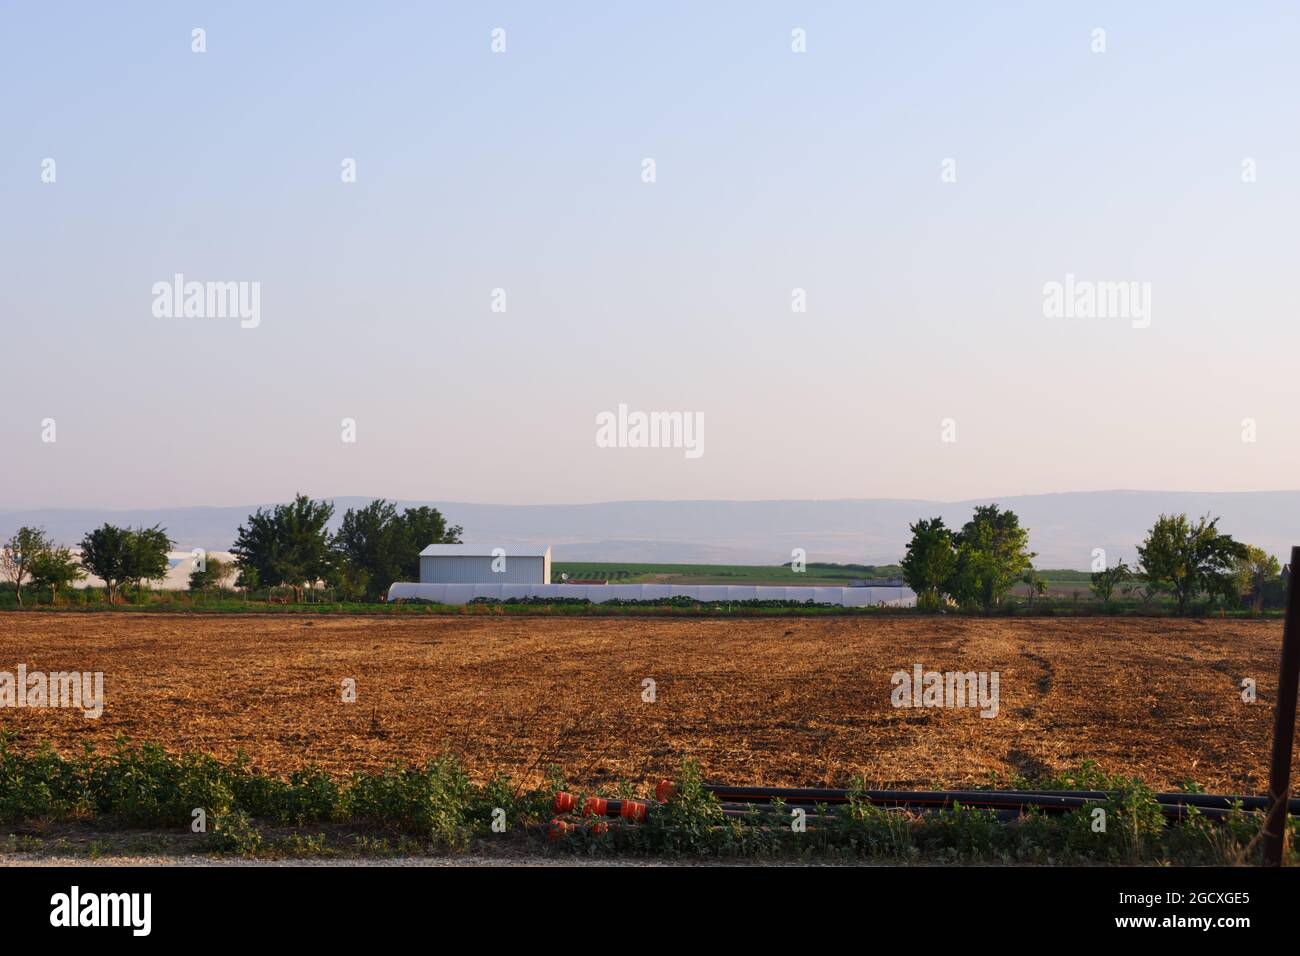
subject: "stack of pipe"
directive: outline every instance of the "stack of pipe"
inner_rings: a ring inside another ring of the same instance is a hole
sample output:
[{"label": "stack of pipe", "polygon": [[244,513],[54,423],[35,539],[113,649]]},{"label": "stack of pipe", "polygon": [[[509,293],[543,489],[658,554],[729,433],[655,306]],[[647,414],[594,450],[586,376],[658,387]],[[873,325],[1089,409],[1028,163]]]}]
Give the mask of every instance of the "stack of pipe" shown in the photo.
[{"label": "stack of pipe", "polygon": [[578,809],[579,797],[563,790],[554,794],[553,809],[556,814],[548,826],[548,836],[553,840],[582,829],[599,834],[607,833],[609,828],[608,818],[616,818],[629,824],[645,820],[651,805],[643,801],[610,799],[598,797],[589,797],[582,801],[581,814],[584,819],[579,822],[565,821],[560,814],[571,814]]},{"label": "stack of pipe", "polygon": [[[850,800],[887,809],[931,814],[957,806],[988,810],[1004,821],[1015,820],[1031,810],[1049,813],[1065,813],[1121,797],[1114,791],[1009,790],[956,790],[928,791],[878,790],[851,791],[843,789],[733,786],[704,783],[701,788],[715,797],[724,817],[769,816],[782,810],[804,809],[808,820],[831,820]],[[581,829],[606,834],[611,818],[623,825],[639,823],[677,794],[674,783],[663,779],[656,787],[657,804],[630,799],[580,798],[574,794],[559,790],[552,805],[556,814],[547,830],[552,840]],[[1238,808],[1247,811],[1266,811],[1267,797],[1165,792],[1153,794],[1167,822],[1175,822],[1195,813],[1212,820],[1225,820]],[[1288,813],[1300,815],[1300,798],[1288,801]],[[565,821],[562,816],[581,812],[581,821]]]}]

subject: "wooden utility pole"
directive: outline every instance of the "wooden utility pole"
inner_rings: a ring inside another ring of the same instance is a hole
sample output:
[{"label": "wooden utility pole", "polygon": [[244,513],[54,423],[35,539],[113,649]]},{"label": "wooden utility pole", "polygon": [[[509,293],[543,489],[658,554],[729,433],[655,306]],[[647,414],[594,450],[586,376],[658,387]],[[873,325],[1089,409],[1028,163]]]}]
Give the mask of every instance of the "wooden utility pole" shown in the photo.
[{"label": "wooden utility pole", "polygon": [[1300,584],[1297,580],[1297,572],[1300,568],[1300,546],[1292,547],[1286,602],[1281,662],[1277,694],[1269,787],[1270,803],[1265,822],[1263,837],[1264,864],[1268,866],[1281,866],[1284,858],[1287,832],[1290,777],[1297,712],[1297,693],[1300,686]]}]

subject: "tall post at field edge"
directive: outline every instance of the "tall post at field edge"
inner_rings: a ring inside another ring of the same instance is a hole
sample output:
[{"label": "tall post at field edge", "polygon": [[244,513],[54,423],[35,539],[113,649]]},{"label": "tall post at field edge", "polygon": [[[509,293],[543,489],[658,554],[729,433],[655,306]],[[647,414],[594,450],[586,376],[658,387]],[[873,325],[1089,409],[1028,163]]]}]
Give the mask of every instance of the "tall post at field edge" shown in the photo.
[{"label": "tall post at field edge", "polygon": [[1300,580],[1300,545],[1291,550],[1281,661],[1276,704],[1269,788],[1270,803],[1263,832],[1263,852],[1265,866],[1281,866],[1285,849],[1290,777],[1297,709],[1297,692],[1300,685]]}]

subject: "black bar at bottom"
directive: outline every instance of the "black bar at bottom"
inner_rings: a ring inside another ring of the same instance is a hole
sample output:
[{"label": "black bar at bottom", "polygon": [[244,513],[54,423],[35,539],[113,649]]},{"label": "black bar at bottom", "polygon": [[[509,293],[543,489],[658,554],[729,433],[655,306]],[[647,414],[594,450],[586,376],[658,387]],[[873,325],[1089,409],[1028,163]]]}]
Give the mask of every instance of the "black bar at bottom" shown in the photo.
[{"label": "black bar at bottom", "polygon": [[[1197,933],[1219,942],[1259,929],[1279,933],[1288,927],[1300,878],[1293,870],[1207,868],[824,866],[690,864],[591,866],[577,858],[547,867],[373,866],[33,867],[0,868],[0,907],[6,944],[35,936],[138,939],[131,925],[113,927],[57,926],[59,899],[104,894],[149,894],[149,939],[207,944],[293,941],[296,949],[319,940],[333,947],[352,938],[368,942],[454,928],[480,939],[535,941],[551,938],[562,927],[583,933],[572,941],[597,942],[620,921],[660,939],[681,941],[680,930],[701,941],[721,932],[731,941],[762,932],[770,922],[790,920],[805,931],[852,933],[855,938],[913,938],[919,932],[937,943],[1008,931],[1066,931],[1072,940],[1131,934],[1142,936]],[[754,909],[758,897],[771,905]]]}]

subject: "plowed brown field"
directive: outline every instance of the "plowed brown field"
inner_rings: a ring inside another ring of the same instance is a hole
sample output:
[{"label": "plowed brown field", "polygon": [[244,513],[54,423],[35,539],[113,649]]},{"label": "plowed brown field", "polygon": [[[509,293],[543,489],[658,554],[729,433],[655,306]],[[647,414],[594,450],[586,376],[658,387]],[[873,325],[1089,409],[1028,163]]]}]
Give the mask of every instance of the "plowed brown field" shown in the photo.
[{"label": "plowed brown field", "polygon": [[[260,769],[284,772],[313,762],[333,771],[380,767],[394,758],[418,762],[448,748],[478,775],[499,771],[534,783],[549,764],[559,764],[575,782],[645,781],[671,774],[685,756],[698,760],[709,778],[767,785],[832,785],[860,772],[876,786],[950,786],[989,783],[989,775],[1073,768],[1090,757],[1109,770],[1135,774],[1159,789],[1192,778],[1213,791],[1264,791],[1281,633],[1280,622],[1086,619],[800,618],[713,621],[704,619],[228,616],[224,615],[8,613],[0,616],[0,669],[104,671],[107,707],[98,721],[69,710],[0,709],[0,727],[17,733],[20,748],[46,741],[69,753],[85,742],[107,745],[117,736],[228,756],[243,748]],[[1000,713],[990,720],[969,709],[899,709],[891,706],[891,674],[919,663],[932,670],[999,671]],[[359,701],[341,703],[341,681],[356,680]],[[1257,681],[1258,702],[1241,701],[1241,679]],[[642,702],[644,678],[656,681],[656,702]]]}]

